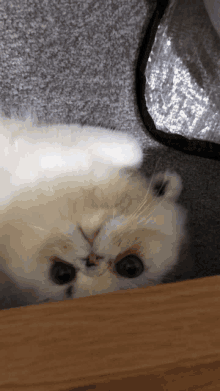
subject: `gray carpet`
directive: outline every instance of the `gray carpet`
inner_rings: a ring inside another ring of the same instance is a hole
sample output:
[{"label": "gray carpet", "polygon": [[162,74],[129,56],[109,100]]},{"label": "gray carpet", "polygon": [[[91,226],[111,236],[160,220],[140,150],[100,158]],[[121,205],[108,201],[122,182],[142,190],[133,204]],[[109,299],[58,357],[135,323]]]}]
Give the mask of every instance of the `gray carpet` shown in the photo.
[{"label": "gray carpet", "polygon": [[141,43],[155,5],[151,0],[74,0],[70,1],[66,0],[3,0],[1,4],[1,62],[0,66],[1,108],[6,116],[15,115],[23,117],[29,109],[35,110],[40,122],[69,124],[78,123],[83,125],[98,126],[132,132],[142,141],[145,151],[145,158],[143,169],[147,175],[159,170],[169,168],[179,173],[183,177],[184,189],[179,202],[188,209],[188,228],[190,244],[182,253],[180,263],[174,272],[164,282],[220,274],[219,253],[220,249],[219,209],[220,201],[220,162],[187,155],[167,148],[153,140],[144,127],[136,104],[135,71]]}]

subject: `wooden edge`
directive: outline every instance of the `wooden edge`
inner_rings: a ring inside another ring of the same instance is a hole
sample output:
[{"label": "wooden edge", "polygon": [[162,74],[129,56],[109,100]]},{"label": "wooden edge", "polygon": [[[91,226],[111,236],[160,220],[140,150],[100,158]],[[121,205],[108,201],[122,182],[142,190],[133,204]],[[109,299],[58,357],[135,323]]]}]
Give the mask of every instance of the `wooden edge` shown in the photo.
[{"label": "wooden edge", "polygon": [[148,389],[163,390],[211,390],[220,389],[220,335],[219,331],[220,321],[219,311],[220,307],[220,276],[201,278],[200,279],[112,293],[59,302],[0,311],[0,369],[0,390],[65,391],[87,391],[91,390],[106,391],[123,389],[140,391]]}]

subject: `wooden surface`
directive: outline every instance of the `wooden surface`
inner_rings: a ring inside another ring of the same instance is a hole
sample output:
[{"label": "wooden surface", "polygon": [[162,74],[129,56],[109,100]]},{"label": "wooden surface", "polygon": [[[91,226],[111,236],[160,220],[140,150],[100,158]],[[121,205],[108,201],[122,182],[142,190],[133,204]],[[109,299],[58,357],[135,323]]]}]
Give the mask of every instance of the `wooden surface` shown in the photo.
[{"label": "wooden surface", "polygon": [[122,291],[61,302],[0,311],[0,390],[33,391],[85,391],[94,390],[99,391],[136,390],[140,391],[153,390],[182,391],[191,390],[220,390],[220,277],[217,276],[183,282],[127,291]]}]

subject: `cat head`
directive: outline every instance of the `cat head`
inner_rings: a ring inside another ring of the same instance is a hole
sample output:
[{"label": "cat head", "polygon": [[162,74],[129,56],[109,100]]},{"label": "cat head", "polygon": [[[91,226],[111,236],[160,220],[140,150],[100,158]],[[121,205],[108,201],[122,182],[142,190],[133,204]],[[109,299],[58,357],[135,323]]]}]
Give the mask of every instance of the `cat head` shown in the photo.
[{"label": "cat head", "polygon": [[159,283],[166,272],[170,270],[178,260],[179,249],[185,234],[185,212],[176,202],[182,188],[181,179],[177,174],[168,172],[155,175],[149,180],[137,171],[142,162],[143,154],[139,144],[134,137],[123,133],[94,128],[84,128],[77,126],[34,127],[30,121],[23,122],[4,119],[0,124],[0,165],[2,169],[0,199],[0,245],[1,271],[7,274],[22,292],[33,291],[28,303],[80,297],[123,289],[142,287]]},{"label": "cat head", "polygon": [[68,188],[54,188],[52,194],[42,194],[38,198],[32,190],[24,201],[14,202],[8,208],[1,225],[1,241],[0,250],[7,273],[22,290],[33,289],[33,294],[39,302],[74,298],[119,290],[158,284],[166,273],[177,263],[180,247],[185,235],[185,212],[176,202],[182,188],[181,179],[177,174],[169,172],[156,174],[149,180],[144,177],[135,169],[121,169],[96,185],[93,184],[82,186],[82,182],[77,183],[76,179],[68,181]]}]

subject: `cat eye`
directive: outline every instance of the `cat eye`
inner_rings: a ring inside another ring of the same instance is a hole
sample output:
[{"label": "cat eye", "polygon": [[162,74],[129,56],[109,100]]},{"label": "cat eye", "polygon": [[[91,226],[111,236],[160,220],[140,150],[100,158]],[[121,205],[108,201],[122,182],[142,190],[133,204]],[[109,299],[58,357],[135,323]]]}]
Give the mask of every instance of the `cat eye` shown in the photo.
[{"label": "cat eye", "polygon": [[58,258],[54,261],[50,271],[50,276],[53,282],[59,285],[63,285],[69,283],[74,280],[74,279],[76,275],[76,269],[71,265],[64,262]]},{"label": "cat eye", "polygon": [[142,262],[137,256],[132,254],[133,255],[128,255],[120,260],[120,261],[116,263],[115,268],[118,274],[124,277],[131,278],[135,278],[142,274],[144,267]]}]

